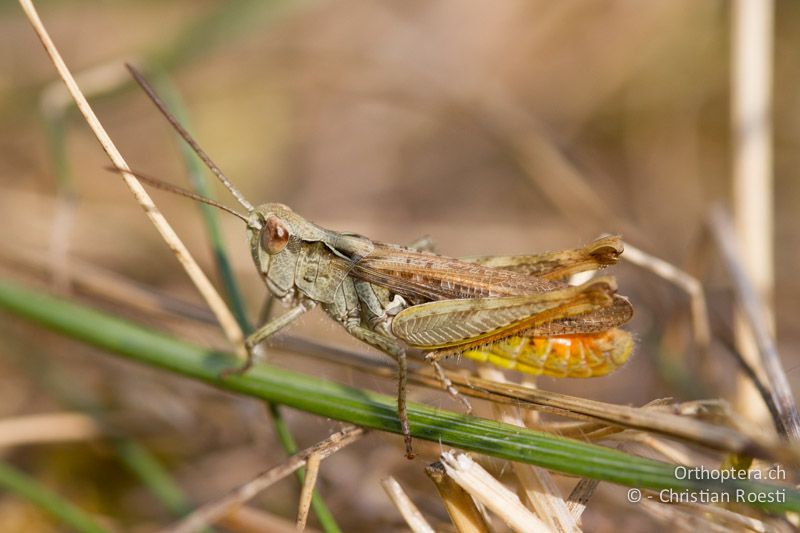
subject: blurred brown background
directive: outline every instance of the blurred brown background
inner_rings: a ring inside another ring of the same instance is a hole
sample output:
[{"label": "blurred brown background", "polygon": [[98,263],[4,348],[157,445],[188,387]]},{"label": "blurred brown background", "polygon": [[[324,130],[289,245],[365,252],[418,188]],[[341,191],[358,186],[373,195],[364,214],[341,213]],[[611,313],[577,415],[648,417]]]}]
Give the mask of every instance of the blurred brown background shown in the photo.
[{"label": "blurred brown background", "polygon": [[[133,168],[183,185],[185,173],[175,139],[166,122],[121,70],[125,61],[162,68],[182,93],[195,137],[253,203],[280,201],[319,224],[401,244],[429,234],[446,255],[512,254],[575,247],[603,233],[622,233],[627,241],[699,276],[707,286],[714,326],[724,332],[730,321],[728,282],[704,228],[711,204],[730,200],[730,12],[728,2],[683,0],[649,1],[366,2],[310,1],[298,2],[41,2],[40,11],[69,66],[77,73],[95,70],[88,82],[95,110]],[[15,4],[0,5],[0,230],[4,258],[18,251],[52,253],[53,245],[69,248],[69,256],[195,302],[197,295],[118,177],[103,169],[109,162],[76,112],[68,111],[61,143],[48,144],[46,132],[61,90],[52,66]],[[142,437],[167,464],[195,502],[206,501],[281,458],[259,405],[104,356],[4,316],[0,329],[0,418],[65,409],[64,397],[79,393],[103,409],[156,420]],[[622,292],[632,298],[638,316],[630,326],[640,343],[631,363],[611,377],[587,381],[542,379],[539,386],[612,402],[642,404],[659,397],[725,397],[737,370],[734,360],[717,346],[710,354],[714,375],[698,376],[686,295],[653,275],[625,263],[614,269]],[[800,124],[797,119],[800,79],[800,5],[786,1],[776,3],[774,106],[776,320],[779,345],[792,384],[798,383],[797,361],[800,241],[796,211],[800,208]],[[168,518],[117,464],[102,443],[16,449],[6,454],[77,503],[113,517],[122,528],[164,524]],[[423,475],[403,461],[396,437],[373,435],[368,439],[393,444],[379,447],[363,443],[325,463],[321,488],[342,524],[350,530],[402,528],[402,522],[376,484],[388,471],[407,481],[413,496],[425,502],[433,492]],[[187,200],[155,192],[156,200],[209,272],[214,272],[198,209]],[[253,268],[240,222],[222,218],[232,259],[254,314],[265,291]],[[604,488],[584,517],[588,530],[609,529],[624,511],[634,523],[647,519],[619,499],[618,489]],[[390,391],[394,384],[279,354],[273,360],[353,384]],[[27,522],[47,531],[53,525],[26,504],[0,496],[0,530],[13,530]],[[363,350],[316,311],[291,332]],[[323,437],[338,425],[299,413],[287,414],[303,446]],[[258,500],[274,512],[291,518],[297,490],[289,480]],[[53,173],[61,146],[74,181],[60,187]],[[34,283],[45,279],[6,259],[1,272]],[[195,342],[223,343],[213,327],[187,331]],[[457,409],[447,398],[417,389],[414,398]],[[63,219],[63,191],[74,193],[74,209]],[[443,510],[433,503],[423,511],[443,517]],[[234,202],[217,186],[217,196],[232,206]]]}]

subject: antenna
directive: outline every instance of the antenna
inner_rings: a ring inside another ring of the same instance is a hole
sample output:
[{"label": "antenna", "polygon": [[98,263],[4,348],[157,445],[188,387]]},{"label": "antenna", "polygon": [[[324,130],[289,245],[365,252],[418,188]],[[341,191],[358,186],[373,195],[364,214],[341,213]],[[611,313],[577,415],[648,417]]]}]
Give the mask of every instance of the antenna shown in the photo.
[{"label": "antenna", "polygon": [[246,223],[249,222],[248,217],[220,203],[193,192],[172,184],[136,171],[128,170],[112,166],[104,168],[110,171],[114,172],[131,174],[141,181],[156,188],[193,199],[197,201],[220,209],[241,219]]},{"label": "antenna", "polygon": [[126,63],[126,67],[129,71],[135,80],[143,89],[151,100],[179,134],[195,152],[198,156],[211,171],[223,184],[240,204],[249,212],[253,211],[253,205],[245,199],[241,192],[236,189],[232,183],[193,138],[183,127],[167,108],[166,105],[140,72],[130,64]]}]

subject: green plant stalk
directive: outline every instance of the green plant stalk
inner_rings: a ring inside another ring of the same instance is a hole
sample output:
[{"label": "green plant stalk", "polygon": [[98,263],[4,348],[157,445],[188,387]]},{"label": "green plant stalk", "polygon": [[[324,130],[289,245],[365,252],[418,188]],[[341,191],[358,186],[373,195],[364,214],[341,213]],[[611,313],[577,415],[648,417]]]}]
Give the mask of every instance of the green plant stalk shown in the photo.
[{"label": "green plant stalk", "polygon": [[[190,509],[178,487],[148,450],[130,439],[118,439],[116,449],[120,458],[142,481],[145,485],[164,506],[179,517]],[[65,107],[58,113],[44,113],[43,117],[53,169],[59,192],[59,199],[71,203],[75,201],[74,183],[68,160],[66,148],[67,123],[66,119],[71,107]],[[91,414],[98,421],[102,421],[102,413],[95,403],[79,402],[70,402],[80,404],[79,408]],[[41,368],[36,371],[41,374]]]},{"label": "green plant stalk", "polygon": [[[276,404],[271,402],[266,402],[269,410],[273,418],[274,428],[281,444],[286,451],[288,455],[292,455],[300,450],[290,431]],[[341,531],[337,524],[333,515],[325,503],[318,491],[315,489],[312,494],[311,506],[321,526],[326,533],[338,533]],[[304,466],[296,471],[296,475],[301,485],[305,482],[306,470]]]},{"label": "green plant stalk", "polygon": [[[250,334],[254,330],[247,316],[246,308],[229,260],[223,240],[216,209],[206,204],[199,204],[217,268],[228,302],[237,321],[245,334]],[[193,150],[178,136],[181,154],[193,188],[199,195],[214,199],[207,182],[205,171]],[[159,72],[157,78],[159,92],[167,105],[185,128],[189,129],[189,121],[180,95],[163,73]],[[274,429],[282,446],[288,455],[298,452],[298,447],[276,404],[266,402],[272,417]],[[316,488],[312,494],[311,507],[325,533],[340,533],[340,529],[333,516]],[[296,476],[302,485],[305,478],[305,468],[301,468],[296,471]]]},{"label": "green plant stalk", "polygon": [[[120,437],[115,440],[115,451],[120,461],[136,475],[151,494],[159,500],[165,508],[177,517],[182,516],[191,508],[170,474],[144,446],[129,438]],[[53,370],[53,366],[57,366],[53,359],[45,359],[43,354],[27,352],[25,358],[15,361],[27,374],[34,381],[53,398],[70,409],[78,410],[90,416],[101,426],[106,424],[105,411],[99,405],[98,400],[85,389],[76,389],[69,385],[72,381],[63,378],[70,375],[70,369]]]},{"label": "green plant stalk", "polygon": [[[220,378],[220,372],[235,363],[235,356],[199,347],[79,305],[43,294],[0,279],[0,307],[54,330],[136,361],[165,369],[200,380],[222,389],[285,405],[319,415],[382,431],[400,433],[395,398],[338,384],[268,365],[261,365],[245,375]],[[675,465],[631,455],[607,448],[417,404],[409,404],[410,431],[414,437],[510,460],[532,464],[555,471],[643,489],[727,493],[733,497],[749,495],[753,500],[741,502],[769,512],[800,511],[800,490],[745,480],[709,480],[681,479],[675,475]]]},{"label": "green plant stalk", "polygon": [[145,485],[173,515],[182,516],[188,513],[191,508],[181,489],[157,460],[145,447],[129,439],[116,439],[115,448],[118,455],[125,464]]},{"label": "green plant stalk", "polygon": [[33,503],[74,530],[85,533],[104,533],[110,531],[97,523],[86,513],[65,500],[24,473],[4,462],[0,462],[0,489],[6,490]]},{"label": "green plant stalk", "polygon": [[[252,333],[253,329],[247,317],[247,312],[227,255],[217,215],[217,209],[206,204],[198,203],[204,222],[209,242],[211,246],[215,262],[228,302],[239,325],[246,334]],[[189,146],[176,133],[182,158],[194,191],[207,198],[214,199],[205,176],[205,169],[200,163],[197,156]],[[155,70],[158,91],[171,111],[179,121],[187,130],[191,129],[187,114],[181,98],[176,90],[165,74],[159,70]]]},{"label": "green plant stalk", "polygon": [[[205,10],[200,15],[187,18],[187,23],[180,28],[175,35],[159,41],[157,46],[147,52],[142,60],[144,64],[157,64],[167,71],[182,67],[240,40],[255,30],[262,32],[270,30],[271,26],[307,7],[313,7],[315,3],[307,0],[290,2],[285,0],[245,0],[237,2],[225,2]],[[12,87],[0,101],[0,120],[9,123],[20,117],[27,117],[36,112],[40,97],[45,87],[52,82],[48,79],[44,82],[38,81]],[[95,96],[95,100],[113,98],[133,89],[133,84],[129,83],[108,90],[101,95]],[[6,3],[0,2],[0,7],[5,7]]]},{"label": "green plant stalk", "polygon": [[194,59],[205,55],[255,30],[268,31],[272,22],[281,20],[284,15],[295,13],[306,6],[314,5],[313,2],[291,2],[284,0],[247,0],[231,3],[225,2],[206,10],[202,15],[193,18],[176,36],[171,38],[166,46],[160,45],[148,54],[146,62],[150,64],[159,64],[166,70],[171,70],[175,67],[189,63]]},{"label": "green plant stalk", "polygon": [[59,196],[65,197],[69,200],[74,199],[74,185],[67,155],[66,144],[67,113],[73,109],[70,107],[65,107],[59,114],[49,113],[43,113],[42,117],[53,172],[59,192]]}]

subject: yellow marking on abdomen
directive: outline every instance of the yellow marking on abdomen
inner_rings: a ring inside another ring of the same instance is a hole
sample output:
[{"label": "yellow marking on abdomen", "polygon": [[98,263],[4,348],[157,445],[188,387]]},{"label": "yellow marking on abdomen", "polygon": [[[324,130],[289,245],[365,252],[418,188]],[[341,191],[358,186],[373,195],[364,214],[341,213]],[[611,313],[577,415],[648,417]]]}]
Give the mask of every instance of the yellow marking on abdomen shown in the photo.
[{"label": "yellow marking on abdomen", "polygon": [[596,377],[608,374],[625,364],[633,352],[634,343],[631,334],[624,330],[615,328],[601,333],[548,337],[530,337],[514,336],[503,339],[481,348],[462,352],[465,357],[482,362],[487,362],[499,367],[535,375],[545,375],[553,377]]}]

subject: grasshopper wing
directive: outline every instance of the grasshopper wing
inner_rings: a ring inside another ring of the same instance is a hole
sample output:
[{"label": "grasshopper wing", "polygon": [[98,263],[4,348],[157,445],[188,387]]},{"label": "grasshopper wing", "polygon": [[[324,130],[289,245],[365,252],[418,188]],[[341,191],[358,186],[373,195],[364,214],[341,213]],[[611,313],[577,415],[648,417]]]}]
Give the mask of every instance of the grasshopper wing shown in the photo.
[{"label": "grasshopper wing", "polygon": [[612,277],[596,278],[578,287],[567,287],[543,293],[520,296],[462,299],[435,301],[410,307],[400,312],[392,321],[392,333],[410,345],[425,350],[436,350],[455,347],[465,348],[499,339],[555,321],[582,316],[613,305],[616,285]]},{"label": "grasshopper wing", "polygon": [[383,286],[414,304],[438,300],[467,299],[537,294],[567,287],[563,282],[542,279],[519,272],[474,263],[388,244],[377,243],[371,253],[357,261],[352,268],[353,275],[368,282]]},{"label": "grasshopper wing", "polygon": [[623,251],[623,243],[619,235],[602,237],[581,248],[551,252],[534,255],[510,256],[492,256],[464,258],[464,261],[538,277],[542,279],[553,280],[565,279],[573,274],[589,270],[597,270],[617,263],[619,258]]},{"label": "grasshopper wing", "polygon": [[[611,305],[598,307],[584,314],[572,316],[560,309],[551,310],[478,339],[443,348],[436,349],[437,358],[471,350],[478,352],[492,351],[495,357],[509,357],[510,352],[524,359],[525,350],[519,351],[520,343],[527,343],[533,354],[537,347],[548,346],[546,341],[557,338],[559,343],[590,341],[600,339],[593,347],[599,354],[604,354],[619,363],[623,358],[622,354],[630,355],[633,341],[629,333],[617,328],[632,319],[633,309],[627,298],[614,294]],[[568,309],[573,304],[567,304]],[[466,353],[468,357],[475,358]]]},{"label": "grasshopper wing", "polygon": [[519,334],[530,337],[547,337],[592,334],[607,331],[622,325],[629,321],[633,316],[633,307],[628,299],[615,293],[611,305],[599,307],[583,315],[557,318],[551,321],[535,324],[527,329],[521,330]]}]

